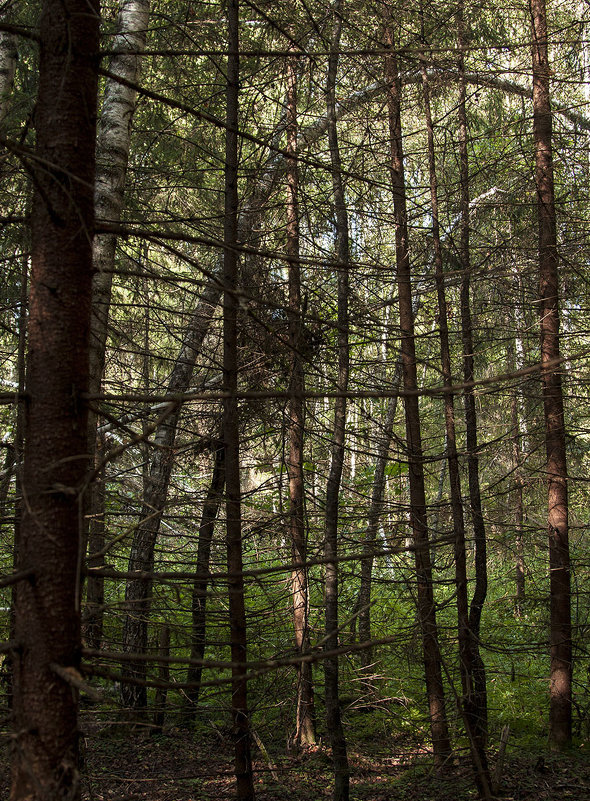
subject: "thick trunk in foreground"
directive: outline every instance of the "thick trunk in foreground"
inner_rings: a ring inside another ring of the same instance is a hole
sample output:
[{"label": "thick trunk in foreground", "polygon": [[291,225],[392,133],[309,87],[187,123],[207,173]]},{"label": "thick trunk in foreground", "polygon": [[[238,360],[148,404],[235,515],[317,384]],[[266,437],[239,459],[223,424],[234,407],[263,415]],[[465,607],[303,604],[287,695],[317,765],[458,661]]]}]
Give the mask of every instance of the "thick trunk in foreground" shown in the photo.
[{"label": "thick trunk in foreground", "polygon": [[[334,425],[331,449],[331,462],[326,491],[325,522],[325,649],[329,651],[338,648],[338,586],[339,582],[338,537],[339,497],[345,452],[346,398],[349,377],[348,318],[348,279],[349,257],[348,219],[346,208],[336,121],[336,78],[341,27],[340,0],[336,0],[334,7],[334,27],[330,51],[327,84],[327,100],[328,130],[336,227],[336,249],[338,289],[337,333],[338,363],[337,390],[343,394],[336,398],[334,406]],[[339,663],[337,655],[324,660],[327,729],[331,744],[334,772],[333,801],[349,801],[349,771],[346,741],[341,719],[339,695]]]},{"label": "thick trunk in foreground", "polygon": [[541,343],[542,385],[544,407],[547,462],[549,558],[550,566],[550,634],[551,656],[550,711],[550,737],[553,747],[560,748],[571,743],[572,713],[571,695],[572,689],[571,600],[568,519],[567,465],[563,398],[560,369],[554,362],[560,358],[559,339],[559,300],[557,235],[552,151],[552,117],[550,99],[550,69],[548,55],[546,7],[544,0],[531,0],[533,51],[533,97],[535,164],[539,241],[539,304]]},{"label": "thick trunk in foreground", "polygon": [[385,44],[390,50],[385,57],[385,75],[391,152],[390,171],[394,203],[394,214],[396,230],[396,264],[401,336],[401,349],[403,384],[404,390],[410,393],[404,397],[410,492],[410,520],[412,529],[417,583],[418,613],[422,636],[426,688],[429,706],[435,765],[440,768],[445,764],[451,752],[445,706],[433,589],[429,542],[418,395],[414,393],[418,388],[415,347],[411,275],[409,252],[401,122],[401,93],[393,31],[388,23],[385,29]]},{"label": "thick trunk in foreground", "polygon": [[[297,107],[296,58],[290,58],[287,65],[287,150],[288,154],[286,175],[287,201],[287,237],[286,250],[288,266],[289,303],[288,310],[289,332],[289,346],[291,353],[291,370],[289,410],[289,456],[287,467],[289,482],[289,527],[294,568],[291,575],[295,644],[297,655],[302,655],[310,650],[308,579],[306,563],[307,559],[307,546],[304,515],[304,484],[303,479],[304,439],[304,406],[303,397],[305,382],[301,352],[301,329],[302,325],[301,280],[299,239],[297,140],[298,136]],[[298,663],[297,671],[296,726],[294,738],[295,745],[312,745],[315,741],[314,699],[311,662]]]},{"label": "thick trunk in foreground", "polygon": [[24,450],[23,489],[27,502],[23,507],[18,568],[34,570],[34,579],[22,582],[17,590],[15,624],[19,649],[14,661],[14,737],[11,801],[45,801],[59,798],[78,799],[80,794],[77,764],[77,696],[63,676],[78,669],[80,658],[79,578],[81,490],[88,467],[86,452],[87,407],[83,397],[88,387],[88,347],[91,298],[94,164],[99,6],[87,0],[45,0],[41,19],[39,88],[35,117],[37,133],[36,153],[43,168],[37,171],[32,230],[32,261],[27,382],[28,408]]}]

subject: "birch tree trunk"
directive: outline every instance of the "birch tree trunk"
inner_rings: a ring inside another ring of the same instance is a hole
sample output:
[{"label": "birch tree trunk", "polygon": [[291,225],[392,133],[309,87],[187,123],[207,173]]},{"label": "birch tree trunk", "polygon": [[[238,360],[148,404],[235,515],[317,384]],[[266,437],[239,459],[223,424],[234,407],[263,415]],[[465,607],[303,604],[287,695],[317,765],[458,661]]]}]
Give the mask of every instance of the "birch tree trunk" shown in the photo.
[{"label": "birch tree trunk", "polygon": [[[130,149],[131,128],[136,105],[136,90],[107,78],[99,122],[96,153],[97,165],[95,204],[97,219],[111,223],[120,222],[123,207],[125,183]],[[116,236],[112,234],[97,234],[93,243],[93,299],[91,325],[89,393],[99,395],[104,369],[112,281],[115,259]],[[141,54],[145,47],[149,15],[149,0],[121,0],[118,21],[118,32],[114,39],[113,48],[117,53],[110,59],[109,70],[113,75],[138,84],[141,64]],[[104,471],[101,471],[90,488],[88,506],[88,566],[99,568],[104,564]],[[99,649],[102,641],[104,596],[104,577],[90,574],[87,581],[87,605],[85,617],[85,639],[90,648]],[[88,425],[88,453],[95,454],[97,464],[101,464],[104,454],[104,441],[96,438],[97,414],[95,409],[90,409]]]},{"label": "birch tree trunk", "polygon": [[81,644],[79,604],[82,488],[88,467],[86,434],[87,424],[88,355],[92,275],[91,235],[94,229],[93,197],[95,169],[96,110],[98,77],[95,58],[99,48],[99,3],[86,0],[44,0],[41,17],[39,83],[36,111],[36,156],[43,167],[36,171],[34,206],[32,216],[32,256],[27,383],[28,400],[23,467],[23,491],[28,503],[23,505],[18,570],[33,570],[33,578],[19,583],[16,597],[15,632],[19,647],[14,659],[14,738],[11,801],[42,801],[59,798],[79,799],[77,695],[64,677],[79,667]]},{"label": "birch tree trunk", "polygon": [[539,247],[539,300],[542,377],[547,462],[549,559],[550,567],[550,633],[551,655],[550,706],[550,739],[553,747],[559,749],[571,743],[572,725],[572,668],[571,601],[568,514],[567,463],[563,398],[560,369],[555,362],[560,358],[559,335],[559,294],[557,236],[552,145],[552,117],[550,97],[550,74],[546,9],[544,0],[531,0],[533,87],[533,116]]}]

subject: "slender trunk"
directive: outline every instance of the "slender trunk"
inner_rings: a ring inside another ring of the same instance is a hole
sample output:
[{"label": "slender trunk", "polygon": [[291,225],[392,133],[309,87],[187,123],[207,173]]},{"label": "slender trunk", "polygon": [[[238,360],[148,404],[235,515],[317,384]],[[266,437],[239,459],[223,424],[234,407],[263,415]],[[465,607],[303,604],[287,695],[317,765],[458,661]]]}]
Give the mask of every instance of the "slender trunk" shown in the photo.
[{"label": "slender trunk", "polygon": [[[522,404],[522,389],[517,386],[514,390],[511,399],[511,411],[513,486],[512,496],[513,500],[515,535],[515,616],[519,618],[523,614],[526,595],[524,549],[524,521],[525,517],[524,502],[523,449],[523,440],[526,427],[523,423]],[[520,369],[525,365],[522,356],[522,342],[517,332],[514,341],[511,337],[507,345],[508,367],[511,371]],[[519,331],[516,310],[509,316],[508,325],[513,325],[515,332]]]},{"label": "slender trunk", "polygon": [[[486,536],[480,489],[475,397],[473,387],[467,386],[464,392],[469,496],[475,548],[475,585],[469,612],[473,667],[473,734],[482,752],[486,749],[488,728],[487,715],[487,695],[485,666],[479,651],[479,643],[482,611],[487,593],[487,557]],[[463,277],[460,291],[461,325],[463,353],[463,380],[468,386],[474,379],[474,350],[470,298],[470,219],[468,141],[466,106],[466,88],[464,63],[465,41],[465,25],[463,17],[463,2],[460,0],[458,9],[459,83],[459,104],[458,109],[459,127],[460,187],[460,260]]]},{"label": "slender trunk", "polygon": [[[298,137],[296,68],[297,60],[293,57],[287,62],[287,163],[286,178],[287,200],[287,237],[286,250],[288,265],[289,303],[288,309],[289,331],[289,345],[291,353],[291,370],[289,412],[289,456],[287,467],[289,482],[289,528],[294,568],[291,577],[296,654],[302,655],[310,650],[308,580],[306,563],[307,559],[307,545],[304,515],[304,491],[303,474],[304,442],[304,401],[305,382],[301,352],[302,306],[301,301],[301,273],[299,259],[299,228],[297,142]],[[296,745],[310,745],[315,743],[314,699],[312,677],[312,667],[310,662],[299,662],[297,669],[296,727],[294,741]]]},{"label": "slender trunk", "polygon": [[[367,528],[364,536],[362,552],[360,585],[357,604],[359,641],[368,645],[360,651],[361,668],[365,671],[364,679],[369,680],[367,673],[373,661],[373,651],[370,645],[371,637],[371,609],[372,575],[375,549],[377,544],[378,531],[383,511],[383,502],[386,480],[386,469],[397,407],[397,396],[393,396],[388,403],[385,419],[377,440],[377,453],[370,505],[367,520]],[[401,380],[401,363],[398,359],[392,384],[397,387]],[[371,691],[370,685],[367,689]]]},{"label": "slender trunk", "polygon": [[[333,7],[334,23],[329,59],[326,94],[327,100],[328,131],[336,228],[337,292],[338,300],[337,323],[338,372],[337,389],[341,394],[334,402],[334,425],[331,448],[331,461],[326,490],[325,525],[325,647],[328,651],[338,648],[338,587],[339,583],[338,540],[339,495],[344,461],[347,400],[345,396],[349,379],[348,314],[348,279],[349,257],[348,218],[346,207],[336,120],[336,81],[342,20],[340,16],[341,0],[336,0]],[[331,745],[334,771],[333,801],[349,801],[349,771],[346,741],[341,719],[339,695],[339,665],[338,656],[324,660],[327,727]]]},{"label": "slender trunk", "polygon": [[474,771],[480,796],[487,799],[491,797],[490,782],[485,744],[479,736],[478,713],[475,697],[473,656],[476,648],[469,622],[469,612],[464,514],[456,435],[454,400],[451,388],[453,384],[442,251],[441,245],[438,206],[438,193],[433,128],[430,101],[430,93],[425,65],[422,69],[428,144],[428,154],[432,216],[432,226],[437,294],[441,366],[444,387],[448,390],[444,398],[444,415],[454,537],[455,580],[457,603],[459,657],[463,697],[462,702],[468,736],[471,748]]},{"label": "slender trunk", "polygon": [[159,685],[156,689],[154,701],[154,712],[153,725],[151,733],[157,734],[162,732],[165,718],[167,695],[167,685],[170,679],[170,667],[169,662],[165,661],[170,657],[170,628],[167,624],[162,624],[160,630],[158,655],[163,658],[158,667],[158,675]]},{"label": "slender trunk", "polygon": [[546,8],[544,0],[531,0],[533,52],[533,114],[539,245],[539,301],[541,345],[542,382],[547,460],[549,561],[550,565],[550,632],[551,654],[550,711],[550,737],[553,747],[558,749],[571,743],[572,715],[572,659],[570,567],[568,533],[568,502],[567,469],[564,411],[560,369],[554,362],[560,358],[559,337],[559,297],[557,236],[552,149],[552,118],[550,98],[550,70],[548,52]]},{"label": "slender trunk", "polygon": [[232,711],[236,782],[238,801],[250,801],[254,799],[246,673],[247,639],[243,570],[241,504],[239,411],[237,395],[239,366],[238,361],[237,322],[239,303],[236,292],[238,284],[238,197],[239,49],[239,0],[228,0],[228,45],[226,105],[225,198],[223,278],[224,288],[223,325],[224,344],[223,355],[223,378],[224,388],[228,395],[224,401],[223,434],[225,454],[226,506],[226,530],[232,675]]},{"label": "slender trunk", "polygon": [[23,493],[27,501],[23,508],[19,549],[19,570],[33,569],[35,578],[19,583],[16,600],[15,633],[20,647],[14,659],[14,736],[11,801],[40,801],[50,798],[79,799],[77,696],[64,677],[79,667],[81,646],[79,602],[81,488],[89,465],[86,455],[87,406],[83,399],[88,387],[88,353],[92,268],[91,237],[94,227],[93,191],[100,14],[98,4],[85,0],[45,0],[41,16],[39,85],[35,117],[37,135],[36,155],[43,168],[36,171],[34,207],[32,217],[32,262],[27,379],[28,402],[24,450]]},{"label": "slender trunk", "polygon": [[[10,99],[12,92],[15,78],[17,57],[16,39],[14,34],[3,31],[0,31],[0,126],[2,125],[8,113],[10,105]],[[6,12],[0,11],[0,20],[6,16]]]},{"label": "slender trunk", "polygon": [[[163,511],[166,502],[170,478],[174,463],[174,445],[181,406],[173,403],[162,413],[161,420],[154,434],[155,447],[146,484],[140,520],[132,542],[129,564],[129,571],[153,572],[154,551]],[[182,348],[169,379],[167,391],[171,394],[182,394],[188,390],[194,370],[195,359],[202,346],[219,292],[217,284],[210,281],[191,319]],[[123,649],[125,653],[146,653],[148,641],[148,626],[151,607],[152,579],[128,579],[125,596],[127,610],[123,632]],[[121,685],[122,704],[140,713],[147,707],[147,693],[145,685],[127,683],[123,681]],[[122,674],[141,681],[146,677],[146,663],[125,663],[122,667]]]},{"label": "slender trunk", "polygon": [[[107,79],[99,122],[96,153],[97,169],[95,192],[96,217],[102,221],[117,223],[121,218],[130,145],[131,128],[136,105],[136,92],[128,86],[120,84],[113,79]],[[109,234],[95,235],[93,246],[93,299],[91,323],[89,392],[96,395],[100,392],[104,369],[111,290],[115,258],[116,236]],[[108,70],[115,75],[133,83],[139,82],[141,54],[145,47],[149,13],[149,0],[121,0],[118,21],[118,32],[113,41],[113,47],[118,53],[111,58]],[[84,534],[88,539],[89,567],[100,568],[104,565],[105,521],[105,469],[100,469],[89,491],[88,506],[88,531]],[[89,648],[99,649],[102,641],[104,600],[104,577],[90,574],[87,583],[84,635]],[[88,451],[94,455],[97,467],[103,463],[105,442],[103,438],[96,439],[97,411],[91,407],[88,423]]]},{"label": "slender trunk", "polygon": [[390,171],[394,203],[394,213],[396,232],[396,263],[400,321],[403,386],[405,391],[410,393],[404,397],[410,488],[410,521],[412,530],[417,582],[418,612],[422,635],[426,685],[430,714],[435,764],[441,769],[451,752],[446,715],[431,568],[419,409],[417,390],[417,380],[411,276],[407,223],[406,199],[401,124],[401,92],[393,30],[387,21],[385,29],[385,45],[388,49],[384,64],[391,149]]},{"label": "slender trunk", "polygon": [[4,459],[4,464],[0,473],[0,525],[3,525],[6,514],[6,508],[10,486],[15,468],[15,449],[13,443],[3,443],[2,446],[6,451]]},{"label": "slender trunk", "polygon": [[515,530],[515,590],[515,613],[517,617],[522,617],[526,595],[525,588],[525,571],[523,533],[524,526],[523,479],[521,465],[521,451],[520,442],[521,438],[517,396],[515,393],[511,400],[511,422],[513,435],[512,442],[514,481],[513,498]]},{"label": "slender trunk", "polygon": [[[199,530],[199,536],[197,552],[196,575],[193,585],[192,600],[191,660],[203,660],[206,642],[206,608],[210,554],[216,519],[220,509],[225,481],[224,463],[225,451],[221,444],[216,448],[211,481],[203,507]],[[191,664],[187,672],[187,682],[191,685],[187,691],[187,702],[185,712],[185,719],[190,722],[195,720],[200,691],[202,664]]]},{"label": "slender trunk", "polygon": [[[23,506],[23,472],[24,442],[26,419],[26,406],[22,396],[25,392],[26,384],[27,327],[28,309],[29,257],[22,256],[20,297],[19,303],[18,338],[17,367],[18,387],[19,398],[16,403],[14,449],[15,471],[14,526],[14,537],[13,568],[16,569],[19,562],[19,552],[21,537],[21,526]],[[10,639],[15,640],[15,618],[17,585],[13,585],[11,592],[10,629]],[[12,701],[13,673],[13,663],[11,658],[9,670],[8,689],[10,705]]]}]

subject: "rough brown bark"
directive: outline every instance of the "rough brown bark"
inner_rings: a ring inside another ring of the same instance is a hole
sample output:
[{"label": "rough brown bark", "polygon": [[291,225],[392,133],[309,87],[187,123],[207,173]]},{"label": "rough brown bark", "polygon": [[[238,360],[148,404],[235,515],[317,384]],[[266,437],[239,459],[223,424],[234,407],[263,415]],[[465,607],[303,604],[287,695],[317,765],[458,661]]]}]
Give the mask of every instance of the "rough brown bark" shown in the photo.
[{"label": "rough brown bark", "polygon": [[252,801],[254,797],[246,675],[247,637],[243,572],[241,502],[239,412],[237,396],[238,380],[238,356],[237,323],[239,303],[236,292],[238,283],[238,257],[236,247],[238,240],[238,168],[239,58],[239,0],[228,0],[228,48],[226,100],[225,201],[223,279],[224,287],[223,312],[223,384],[228,396],[224,401],[223,434],[225,454],[226,504],[226,531],[231,652],[232,668],[232,712],[236,784],[238,801]]},{"label": "rough brown bark", "polygon": [[[329,651],[338,648],[338,588],[339,584],[338,541],[339,496],[344,460],[347,401],[345,395],[349,378],[348,317],[348,285],[349,249],[348,218],[345,200],[336,118],[336,81],[342,20],[340,16],[341,2],[336,0],[333,7],[334,20],[328,67],[326,94],[327,100],[328,134],[331,164],[336,230],[336,250],[338,290],[337,333],[338,365],[337,390],[343,394],[334,401],[334,424],[331,447],[331,461],[326,490],[325,521],[325,649]],[[349,770],[346,741],[341,719],[339,692],[339,662],[336,656],[324,660],[326,717],[334,770],[333,801],[349,801]]]},{"label": "rough brown bark", "polygon": [[389,49],[384,61],[390,143],[390,173],[394,203],[394,214],[396,230],[396,267],[399,304],[403,388],[410,393],[404,397],[410,492],[410,521],[413,535],[418,599],[418,614],[422,635],[426,688],[429,705],[435,764],[440,768],[445,764],[451,752],[445,706],[431,567],[418,396],[414,394],[418,387],[415,348],[411,274],[408,235],[401,121],[401,90],[393,29],[386,19],[383,44]]},{"label": "rough brown bark", "polygon": [[547,365],[542,373],[542,384],[547,462],[549,559],[550,567],[550,633],[551,655],[550,710],[550,737],[553,747],[560,748],[571,743],[572,725],[572,659],[570,566],[569,551],[567,466],[564,412],[560,369],[554,362],[560,357],[559,338],[559,293],[557,236],[552,146],[552,117],[550,97],[550,74],[546,10],[544,0],[531,0],[533,84],[533,116],[539,247],[539,302],[542,365]]},{"label": "rough brown bark", "polygon": [[[310,651],[308,579],[306,563],[307,559],[307,544],[304,515],[304,491],[303,470],[304,448],[304,401],[305,381],[301,351],[302,306],[301,299],[301,272],[299,258],[299,224],[297,146],[298,140],[296,58],[292,57],[287,62],[287,149],[286,179],[287,199],[286,207],[287,225],[286,251],[288,266],[289,305],[288,313],[291,366],[289,412],[289,456],[287,464],[289,483],[289,528],[294,568],[291,575],[295,645],[297,653],[301,655]],[[316,742],[315,729],[314,700],[311,662],[301,662],[297,668],[296,728],[293,740],[296,745],[310,745]]]},{"label": "rough brown bark", "polygon": [[37,136],[36,153],[43,168],[36,171],[36,190],[32,220],[32,260],[27,381],[28,402],[24,452],[23,489],[25,497],[19,546],[19,570],[32,569],[35,577],[18,585],[14,626],[19,647],[14,660],[14,741],[11,801],[47,801],[59,798],[78,799],[80,794],[77,764],[77,699],[71,687],[53,668],[77,671],[80,658],[79,574],[81,490],[88,467],[86,451],[87,408],[83,398],[88,386],[88,351],[92,265],[91,243],[94,224],[93,200],[99,18],[99,3],[86,0],[45,0],[41,16],[39,86],[35,117]]}]

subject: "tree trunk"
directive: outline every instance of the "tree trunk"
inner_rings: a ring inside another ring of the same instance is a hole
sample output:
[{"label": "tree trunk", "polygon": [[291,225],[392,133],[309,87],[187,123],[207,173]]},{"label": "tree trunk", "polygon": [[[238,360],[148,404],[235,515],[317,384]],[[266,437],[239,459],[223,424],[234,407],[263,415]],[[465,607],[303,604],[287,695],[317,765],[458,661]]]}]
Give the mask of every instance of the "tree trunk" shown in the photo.
[{"label": "tree trunk", "polygon": [[572,715],[572,659],[570,567],[568,533],[568,487],[564,412],[560,368],[555,362],[560,358],[559,337],[559,298],[557,236],[552,151],[552,118],[550,98],[550,70],[548,54],[546,7],[544,0],[531,0],[533,52],[533,114],[539,243],[539,299],[542,377],[547,462],[549,558],[550,568],[550,633],[551,655],[550,710],[550,738],[553,747],[559,749],[571,743]]},{"label": "tree trunk", "polygon": [[[307,544],[304,514],[304,489],[303,470],[304,448],[304,401],[305,381],[301,351],[302,307],[301,300],[301,273],[299,259],[299,224],[297,146],[298,133],[297,106],[296,57],[291,57],[287,64],[287,161],[286,178],[287,200],[287,237],[286,250],[288,266],[289,301],[288,311],[289,331],[289,346],[291,353],[291,369],[289,411],[289,456],[287,467],[289,482],[289,528],[294,568],[291,577],[293,601],[293,615],[296,653],[301,656],[310,651],[308,579],[306,563],[307,559]],[[296,727],[294,741],[296,745],[310,745],[316,742],[315,731],[314,700],[311,662],[299,662],[297,669]]]},{"label": "tree trunk", "polygon": [[513,498],[515,530],[515,615],[520,618],[523,613],[526,595],[525,582],[524,542],[523,538],[524,524],[524,506],[523,499],[524,481],[522,473],[520,444],[521,438],[517,396],[515,393],[511,400],[511,421],[513,434],[512,442],[514,481]]},{"label": "tree trunk", "polygon": [[[334,19],[326,88],[329,144],[330,152],[336,228],[336,250],[338,290],[337,326],[338,372],[337,389],[341,393],[334,403],[334,425],[331,448],[331,460],[326,492],[325,521],[325,649],[329,651],[338,648],[338,587],[339,583],[338,540],[339,497],[345,450],[346,409],[347,405],[345,394],[348,388],[349,372],[348,327],[348,280],[349,256],[348,217],[346,207],[336,121],[336,82],[342,21],[340,16],[341,0],[335,0],[333,8]],[[349,801],[349,771],[346,741],[341,719],[339,695],[339,662],[336,656],[324,660],[327,727],[331,745],[334,770],[334,782],[333,801]]]},{"label": "tree trunk", "polygon": [[[180,403],[172,403],[162,413],[160,422],[154,434],[155,449],[152,459],[139,523],[133,539],[129,561],[129,571],[153,572],[154,551],[174,462],[174,445],[178,421],[181,411]],[[208,330],[214,307],[218,300],[219,288],[215,282],[209,282],[192,317],[182,348],[169,379],[168,390],[169,394],[182,394],[188,390],[192,378],[195,360]],[[127,610],[123,632],[123,649],[125,653],[147,653],[148,630],[153,582],[151,578],[128,579],[125,595]],[[123,705],[140,713],[147,707],[147,693],[145,685],[122,681],[121,694]],[[146,675],[146,663],[123,663],[122,674],[142,682]]]},{"label": "tree trunk", "polygon": [[[154,552],[173,462],[170,458],[181,407],[177,406],[164,419],[154,436],[155,442],[159,445],[150,468],[150,490],[145,497],[138,528],[134,536],[129,563],[129,570],[152,571]],[[206,284],[202,297],[189,325],[184,344],[169,381],[168,392],[181,394],[189,388],[195,358],[207,333],[222,291],[222,282],[214,274]],[[123,648],[126,653],[146,653],[152,580],[131,580],[127,582],[126,593],[129,613],[125,619],[123,637]],[[257,219],[284,168],[284,161],[272,156],[238,219],[240,242],[251,241]],[[146,709],[147,693],[141,682],[146,676],[146,663],[124,663],[122,673],[138,680],[140,684],[121,684],[121,695],[124,706],[137,710]],[[321,133],[313,125],[307,132],[306,145],[315,142]]]},{"label": "tree trunk", "polygon": [[445,389],[444,408],[446,443],[454,534],[454,553],[458,624],[458,637],[463,709],[468,738],[470,743],[474,772],[480,796],[486,799],[491,798],[490,781],[485,744],[479,735],[478,712],[475,695],[474,672],[474,655],[477,645],[473,641],[473,634],[469,622],[469,613],[464,514],[456,435],[454,400],[451,388],[453,384],[445,286],[438,209],[438,187],[435,158],[434,137],[430,103],[430,93],[426,69],[423,64],[424,99],[427,130],[431,204],[433,224],[432,228],[438,308],[438,317],[442,376]]},{"label": "tree trunk", "polygon": [[[17,370],[19,398],[16,403],[14,446],[13,450],[15,467],[14,528],[13,569],[17,569],[19,562],[19,553],[21,537],[21,528],[23,505],[23,472],[24,442],[26,422],[26,406],[22,397],[26,387],[26,365],[27,343],[29,263],[29,257],[25,255],[22,260],[18,331]],[[16,640],[16,607],[17,585],[13,585],[11,589],[10,628],[10,640]],[[12,709],[14,676],[14,660],[12,655],[9,659],[7,683],[8,706]]]},{"label": "tree trunk", "polygon": [[[394,396],[389,399],[385,419],[377,438],[377,452],[371,498],[362,550],[360,584],[357,604],[359,641],[368,645],[360,651],[360,663],[364,673],[363,678],[367,684],[366,691],[372,692],[368,672],[373,661],[373,650],[370,645],[371,637],[371,608],[372,576],[374,557],[377,541],[378,530],[383,511],[383,502],[386,480],[386,470],[396,414],[398,397]],[[393,386],[399,386],[401,379],[401,362],[398,358],[392,382]]]},{"label": "tree trunk", "polygon": [[170,679],[170,667],[169,662],[165,661],[170,655],[170,628],[167,624],[162,624],[160,629],[159,646],[159,656],[163,658],[158,667],[158,680],[160,683],[156,689],[154,701],[154,712],[153,725],[151,733],[158,734],[162,732],[165,718],[167,695],[167,685]]},{"label": "tree trunk", "polygon": [[11,801],[43,801],[60,798],[79,799],[80,791],[77,764],[77,697],[72,687],[63,677],[78,669],[81,649],[79,602],[81,488],[89,465],[86,454],[88,359],[92,267],[91,238],[94,227],[93,192],[94,185],[97,85],[97,61],[100,16],[98,4],[84,0],[45,0],[41,16],[39,86],[35,117],[37,136],[36,155],[43,167],[36,170],[34,207],[32,217],[32,257],[27,384],[28,401],[23,474],[24,505],[19,546],[19,570],[33,569],[35,578],[19,583],[16,601],[15,628],[19,649],[14,660],[14,737]]},{"label": "tree trunk", "polygon": [[[460,1],[458,11],[458,41],[459,103],[458,108],[459,130],[460,186],[460,259],[463,278],[460,289],[461,329],[463,352],[463,379],[467,386],[464,393],[469,496],[475,548],[475,585],[469,612],[473,669],[473,706],[471,714],[474,738],[483,760],[487,743],[488,730],[486,674],[484,663],[479,651],[479,643],[482,611],[487,593],[487,545],[480,490],[477,432],[477,419],[474,390],[469,384],[474,380],[474,349],[470,297],[470,219],[468,141],[466,106],[466,88],[464,62],[465,42],[465,26],[463,16],[463,0]],[[484,760],[484,767],[487,777],[487,765]]]},{"label": "tree trunk", "polygon": [[[220,509],[225,481],[225,470],[224,466],[225,450],[220,443],[216,449],[212,476],[210,485],[203,508],[199,529],[196,570],[196,576],[193,584],[192,605],[191,660],[203,660],[206,642],[206,611],[208,580],[211,547],[216,519]],[[195,721],[200,691],[202,664],[190,664],[187,673],[187,682],[192,686],[187,689],[187,703],[185,709],[185,721]]]},{"label": "tree trunk", "polygon": [[224,401],[223,432],[225,455],[226,502],[226,530],[232,675],[232,714],[237,796],[239,801],[252,801],[254,797],[246,675],[247,638],[243,570],[241,506],[239,412],[237,395],[238,383],[238,368],[237,322],[239,303],[236,292],[238,284],[238,221],[239,73],[239,0],[228,0],[228,48],[226,98],[225,201],[223,277],[224,290],[223,311],[223,377],[224,389],[228,394]]},{"label": "tree trunk", "polygon": [[[522,387],[515,386],[511,398],[511,412],[513,487],[512,495],[513,499],[515,536],[515,616],[520,618],[523,614],[526,596],[524,549],[524,522],[525,518],[524,507],[523,444],[525,429],[522,412]],[[508,369],[512,371],[520,369],[524,366],[523,360],[517,354],[519,347],[511,337],[507,345],[508,356]],[[518,322],[516,313],[509,315],[508,325],[513,325],[516,333]],[[519,336],[517,332],[515,337],[518,344]]]},{"label": "tree trunk", "polygon": [[[107,79],[99,122],[96,152],[97,166],[95,197],[96,216],[101,222],[118,223],[121,218],[130,145],[131,128],[136,105],[136,91],[112,79]],[[116,235],[100,234],[95,236],[93,244],[93,299],[91,323],[89,392],[96,395],[100,392],[104,368],[112,281],[115,259]],[[118,32],[113,41],[113,48],[118,52],[110,60],[109,71],[115,75],[133,83],[139,82],[141,54],[145,47],[149,15],[149,0],[121,0],[118,21]],[[98,474],[89,491],[88,508],[88,567],[101,568],[104,564],[105,524],[105,470],[99,468]],[[102,640],[104,600],[104,577],[90,574],[87,580],[85,624],[85,639],[88,647],[99,650]],[[102,438],[96,440],[97,412],[91,407],[88,424],[88,451],[94,455],[97,467],[103,462],[105,442]]]},{"label": "tree trunk", "polygon": [[412,529],[417,581],[418,613],[422,635],[426,688],[429,705],[435,764],[438,768],[442,768],[451,752],[446,715],[431,568],[419,409],[417,376],[412,299],[411,272],[409,251],[401,123],[401,92],[393,30],[387,20],[384,33],[384,43],[388,50],[384,63],[391,151],[390,170],[394,202],[394,214],[396,230],[396,264],[400,322],[403,387],[408,394],[404,397],[410,492],[410,521]]},{"label": "tree trunk", "polygon": [[[8,113],[10,105],[10,99],[13,88],[16,69],[17,54],[16,41],[14,34],[0,30],[0,127]],[[0,9],[0,21],[7,16],[7,11]]]}]

